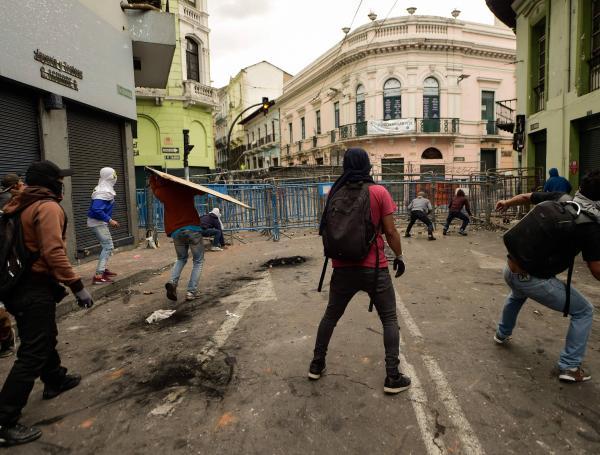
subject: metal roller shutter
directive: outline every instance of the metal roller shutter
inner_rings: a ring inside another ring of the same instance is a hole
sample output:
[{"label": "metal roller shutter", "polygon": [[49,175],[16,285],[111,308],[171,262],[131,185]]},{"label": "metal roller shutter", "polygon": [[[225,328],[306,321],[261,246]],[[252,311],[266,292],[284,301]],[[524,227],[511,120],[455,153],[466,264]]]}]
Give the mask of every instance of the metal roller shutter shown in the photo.
[{"label": "metal roller shutter", "polygon": [[580,139],[580,154],[579,158],[580,174],[580,179],[589,171],[596,169],[600,169],[600,116],[595,117],[585,121],[582,125]]},{"label": "metal roller shutter", "polygon": [[110,228],[115,246],[132,243],[133,239],[128,221],[128,208],[125,166],[121,127],[121,123],[113,117],[107,114],[86,109],[77,105],[67,105],[67,112],[70,161],[70,165],[74,172],[72,179],[72,196],[77,249],[79,253],[86,250],[95,252],[99,247],[98,242],[91,229],[86,226],[87,216],[93,190],[98,182],[100,169],[104,167],[112,167],[117,171],[118,179],[115,188],[116,194],[113,218],[121,224],[118,228]]},{"label": "metal roller shutter", "polygon": [[19,88],[0,79],[0,177],[12,171],[23,175],[31,162],[40,160],[40,150],[37,108],[37,96],[32,92]]}]

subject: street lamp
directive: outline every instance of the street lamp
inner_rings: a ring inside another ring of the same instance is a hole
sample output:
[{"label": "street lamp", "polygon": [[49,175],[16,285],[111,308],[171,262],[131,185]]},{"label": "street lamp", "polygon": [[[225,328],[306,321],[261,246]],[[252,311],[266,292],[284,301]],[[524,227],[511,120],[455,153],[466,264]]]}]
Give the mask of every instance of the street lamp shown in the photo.
[{"label": "street lamp", "polygon": [[377,18],[377,14],[372,11],[370,11],[369,15],[368,13],[368,17],[371,21],[375,21]]},{"label": "street lamp", "polygon": [[342,30],[345,35],[347,35],[350,31],[351,30],[350,27],[343,27]]},{"label": "street lamp", "polygon": [[406,9],[407,12],[411,15],[412,15],[416,12],[417,8],[415,7],[410,7]]}]

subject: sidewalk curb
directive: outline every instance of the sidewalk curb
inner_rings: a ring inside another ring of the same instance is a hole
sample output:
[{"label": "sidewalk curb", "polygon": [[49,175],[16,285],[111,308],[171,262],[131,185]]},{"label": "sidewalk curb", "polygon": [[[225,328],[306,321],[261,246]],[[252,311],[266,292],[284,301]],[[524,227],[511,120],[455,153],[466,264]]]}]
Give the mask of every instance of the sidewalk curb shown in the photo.
[{"label": "sidewalk curb", "polygon": [[[153,275],[162,273],[172,267],[172,263],[158,268],[141,270],[133,274],[114,281],[114,283],[105,285],[98,287],[91,285],[87,287],[95,302],[95,306],[99,305],[100,299],[110,296],[123,290],[136,283],[142,283],[149,280]],[[83,310],[77,304],[73,294],[58,304],[56,308],[56,318],[60,319],[73,312]]]}]

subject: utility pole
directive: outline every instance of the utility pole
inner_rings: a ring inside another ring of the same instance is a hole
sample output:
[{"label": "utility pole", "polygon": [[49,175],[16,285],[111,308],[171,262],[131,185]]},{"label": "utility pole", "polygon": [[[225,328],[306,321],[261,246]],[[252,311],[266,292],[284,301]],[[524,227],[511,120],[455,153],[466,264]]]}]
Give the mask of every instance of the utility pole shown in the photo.
[{"label": "utility pole", "polygon": [[194,145],[189,144],[189,129],[182,129],[184,146],[183,152],[184,156],[183,164],[184,162],[184,171],[185,179],[189,181],[190,180],[189,169],[189,159],[188,161],[189,154],[194,147]]}]

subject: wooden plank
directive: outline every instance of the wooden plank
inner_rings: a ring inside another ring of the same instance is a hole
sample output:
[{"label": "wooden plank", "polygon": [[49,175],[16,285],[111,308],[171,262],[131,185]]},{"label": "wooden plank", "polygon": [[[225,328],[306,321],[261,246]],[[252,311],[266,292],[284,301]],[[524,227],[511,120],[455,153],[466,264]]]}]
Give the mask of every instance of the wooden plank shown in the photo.
[{"label": "wooden plank", "polygon": [[186,180],[176,176],[165,173],[149,167],[145,167],[145,169],[150,171],[162,178],[203,192],[210,195],[217,197],[221,199],[241,206],[248,209],[254,210],[253,208],[234,198],[228,195],[223,194],[217,191],[211,189],[202,185],[197,184]]}]

